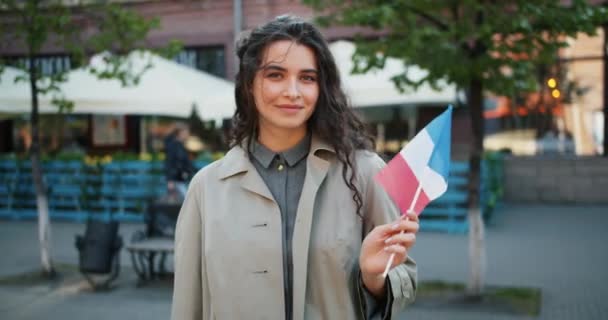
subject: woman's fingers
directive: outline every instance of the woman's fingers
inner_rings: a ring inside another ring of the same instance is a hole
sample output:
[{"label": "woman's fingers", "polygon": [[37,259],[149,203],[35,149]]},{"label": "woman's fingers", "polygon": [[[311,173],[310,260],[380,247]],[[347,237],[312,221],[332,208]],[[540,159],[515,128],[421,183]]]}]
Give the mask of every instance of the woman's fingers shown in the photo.
[{"label": "woman's fingers", "polygon": [[415,242],[416,241],[416,237],[415,233],[399,233],[393,235],[385,240],[385,245],[393,245],[397,244],[403,246],[407,248],[411,247]]},{"label": "woman's fingers", "polygon": [[384,250],[390,253],[400,254],[404,254],[408,251],[407,250],[404,246],[398,245],[392,245],[384,248]]},{"label": "woman's fingers", "polygon": [[395,255],[391,268],[404,262],[407,257],[407,255],[408,249],[405,247],[401,245],[395,244],[397,245],[391,245],[384,248],[385,249],[383,250],[392,255]]},{"label": "woman's fingers", "polygon": [[376,227],[373,232],[375,234],[374,237],[377,241],[378,245],[385,245],[385,241],[393,236],[401,233],[404,234],[414,234],[418,232],[419,228],[418,220],[416,214],[412,212],[413,216],[412,221],[408,216],[404,215],[392,223],[381,225]]},{"label": "woman's fingers", "polygon": [[389,233],[399,232],[403,231],[404,233],[411,232],[415,233],[419,230],[419,225],[417,221],[408,220],[402,219],[400,219],[389,225],[391,226],[390,227]]},{"label": "woman's fingers", "polygon": [[403,220],[408,220],[412,221],[417,222],[419,221],[418,216],[413,210],[411,211],[409,211],[405,214],[400,217]]}]

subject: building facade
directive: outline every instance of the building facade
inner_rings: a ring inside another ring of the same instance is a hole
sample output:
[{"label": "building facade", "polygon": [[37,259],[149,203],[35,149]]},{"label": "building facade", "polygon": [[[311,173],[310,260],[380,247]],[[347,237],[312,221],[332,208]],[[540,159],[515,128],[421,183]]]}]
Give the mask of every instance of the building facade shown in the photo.
[{"label": "building facade", "polygon": [[[299,0],[115,0],[149,18],[158,17],[160,21],[160,28],[150,31],[145,44],[151,48],[164,47],[170,40],[180,40],[184,49],[174,58],[178,62],[232,81],[236,72],[235,42],[241,32],[252,28],[282,14],[294,14],[310,20],[315,16],[314,10],[302,4]],[[603,118],[598,120],[603,103],[602,92],[601,44],[601,35],[596,37],[581,37],[572,41],[572,47],[564,53],[566,58],[573,58],[582,56],[597,57],[597,59],[574,60],[566,66],[570,68],[568,76],[579,82],[583,88],[591,88],[578,98],[574,107],[581,112],[566,111],[565,128],[574,134],[580,131],[579,145],[583,154],[591,154],[597,151],[593,139]],[[422,108],[415,114],[416,121],[399,117],[386,124],[385,132],[391,137],[393,131],[414,132],[423,126],[435,115],[439,113],[439,108]],[[471,126],[466,110],[456,110],[453,137],[457,153],[466,155],[469,143],[472,138]],[[48,73],[71,68],[70,58],[59,48],[50,45],[45,47],[39,60],[44,72]],[[332,27],[321,30],[329,41],[354,38],[358,33],[371,38],[379,33],[363,28],[343,27]],[[24,48],[17,45],[5,45],[0,45],[0,55],[11,61],[17,61],[23,57]],[[135,132],[139,131],[137,118],[125,122],[130,126],[127,132]],[[399,106],[392,106],[387,112],[400,115]],[[10,150],[11,143],[0,144],[0,152]],[[0,120],[0,130],[6,131],[7,121]],[[371,123],[372,132],[377,133],[376,124]],[[136,140],[131,147],[137,151]],[[394,137],[398,141],[408,137]],[[403,127],[409,130],[399,130]]]}]

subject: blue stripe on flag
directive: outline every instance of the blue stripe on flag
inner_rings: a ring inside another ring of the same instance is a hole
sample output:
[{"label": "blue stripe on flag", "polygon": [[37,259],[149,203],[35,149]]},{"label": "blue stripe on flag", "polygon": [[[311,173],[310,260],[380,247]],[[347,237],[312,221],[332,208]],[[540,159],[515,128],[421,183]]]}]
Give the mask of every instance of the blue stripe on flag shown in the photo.
[{"label": "blue stripe on flag", "polygon": [[433,141],[435,147],[429,161],[429,167],[434,171],[441,175],[447,181],[449,173],[450,161],[451,131],[452,107],[450,104],[447,110],[437,117],[425,128]]}]

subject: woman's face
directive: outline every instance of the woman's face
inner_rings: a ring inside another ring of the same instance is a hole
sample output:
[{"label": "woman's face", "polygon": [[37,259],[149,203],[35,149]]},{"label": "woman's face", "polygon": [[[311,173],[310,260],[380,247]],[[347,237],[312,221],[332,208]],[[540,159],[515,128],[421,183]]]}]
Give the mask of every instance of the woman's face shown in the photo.
[{"label": "woman's face", "polygon": [[259,117],[260,134],[270,133],[279,134],[306,134],[306,122],[311,116],[315,109],[319,94],[318,75],[317,64],[313,50],[308,47],[289,40],[282,40],[274,42],[267,46],[263,55],[261,67],[256,73],[253,83],[253,94]]}]

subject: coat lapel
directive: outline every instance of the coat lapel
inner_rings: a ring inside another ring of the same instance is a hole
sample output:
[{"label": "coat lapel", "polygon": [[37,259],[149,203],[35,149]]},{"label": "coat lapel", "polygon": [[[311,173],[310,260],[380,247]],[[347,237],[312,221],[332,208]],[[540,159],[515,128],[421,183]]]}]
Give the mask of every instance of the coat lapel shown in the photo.
[{"label": "coat lapel", "polygon": [[312,223],[313,219],[314,207],[316,195],[319,188],[326,176],[330,165],[330,162],[318,156],[317,151],[322,149],[332,151],[334,150],[313,135],[311,143],[311,151],[307,160],[307,171],[298,207],[292,243],[293,257],[293,320],[303,320],[305,311],[306,288],[308,269],[308,256]]},{"label": "coat lapel", "polygon": [[[308,271],[308,256],[313,215],[316,195],[329,170],[330,162],[322,157],[323,152],[335,152],[333,148],[313,134],[312,136],[310,152],[307,159],[307,171],[298,206],[292,244],[293,258],[293,320],[303,320],[305,311],[306,287]],[[230,150],[226,155],[219,171],[219,176],[221,180],[241,175],[241,185],[244,189],[274,201],[273,197],[260,175],[250,161],[245,150],[239,146]]]},{"label": "coat lapel", "polygon": [[235,147],[227,153],[220,169],[219,177],[221,180],[228,179],[239,174],[243,175],[238,178],[242,179],[240,184],[242,188],[266,198],[272,201],[275,201],[269,189],[264,182],[262,178],[249,159],[245,150],[240,147]]},{"label": "coat lapel", "polygon": [[266,198],[272,201],[275,201],[269,189],[255,168],[252,166],[250,170],[245,173],[242,178],[241,183],[242,188]]}]

